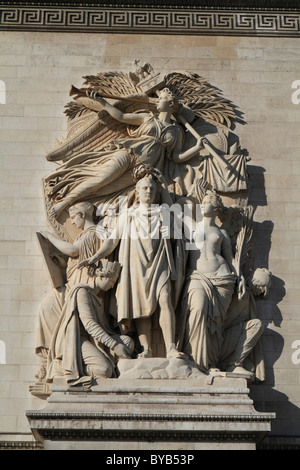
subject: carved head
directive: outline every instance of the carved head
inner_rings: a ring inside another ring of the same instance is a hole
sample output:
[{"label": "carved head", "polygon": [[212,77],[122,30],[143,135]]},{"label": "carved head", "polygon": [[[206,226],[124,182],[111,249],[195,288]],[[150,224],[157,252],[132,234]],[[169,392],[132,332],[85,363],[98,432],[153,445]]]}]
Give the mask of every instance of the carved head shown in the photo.
[{"label": "carved head", "polygon": [[77,228],[83,228],[84,226],[85,221],[87,218],[92,218],[93,216],[94,210],[94,206],[92,203],[86,202],[79,202],[69,208],[69,213],[71,221],[72,224],[76,225]]},{"label": "carved head", "polygon": [[202,212],[204,216],[212,215],[213,213],[217,213],[217,216],[218,215],[222,214],[225,209],[221,197],[213,190],[206,190],[205,194],[202,200],[201,207]]},{"label": "carved head", "polygon": [[158,191],[158,187],[156,179],[154,178],[152,174],[147,174],[137,182],[136,187],[136,192],[137,200],[142,203],[147,204],[154,204],[156,200],[156,196]]},{"label": "carved head", "polygon": [[170,111],[173,113],[176,113],[179,107],[179,101],[175,94],[173,94],[169,88],[165,88],[161,90],[156,92],[159,98],[157,105],[157,109],[159,112]]},{"label": "carved head", "polygon": [[254,272],[251,281],[251,289],[254,295],[257,296],[262,296],[264,297],[268,295],[271,286],[271,282],[272,272],[265,268],[257,268]]}]

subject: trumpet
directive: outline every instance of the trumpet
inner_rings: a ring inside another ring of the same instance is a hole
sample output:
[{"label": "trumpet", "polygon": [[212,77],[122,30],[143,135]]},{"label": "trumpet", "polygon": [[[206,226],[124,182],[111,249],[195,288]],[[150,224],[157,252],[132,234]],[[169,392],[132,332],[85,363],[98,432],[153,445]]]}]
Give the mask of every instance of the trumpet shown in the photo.
[{"label": "trumpet", "polygon": [[141,97],[134,95],[136,96],[117,96],[119,95],[101,93],[101,95],[97,92],[95,93],[94,98],[90,98],[87,93],[87,92],[91,92],[95,91],[89,88],[78,88],[73,85],[71,85],[69,96],[78,95],[75,99],[79,97],[88,97],[88,98],[97,100],[97,98],[104,98],[118,100],[128,101],[133,102],[137,102],[143,104],[156,104],[158,100],[156,99],[150,98],[145,94],[141,94]]}]

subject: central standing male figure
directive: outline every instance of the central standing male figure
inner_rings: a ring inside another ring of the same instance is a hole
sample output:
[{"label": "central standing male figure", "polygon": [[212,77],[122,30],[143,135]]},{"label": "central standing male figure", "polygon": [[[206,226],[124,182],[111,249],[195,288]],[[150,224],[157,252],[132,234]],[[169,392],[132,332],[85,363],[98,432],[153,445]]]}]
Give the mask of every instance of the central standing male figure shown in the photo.
[{"label": "central standing male figure", "polygon": [[140,343],[143,349],[139,357],[151,357],[151,317],[158,306],[160,310],[159,320],[162,331],[166,349],[167,358],[184,356],[175,348],[175,315],[171,297],[171,282],[170,277],[171,273],[170,258],[170,242],[163,233],[162,220],[163,207],[155,203],[159,190],[159,183],[165,186],[164,178],[158,170],[154,170],[139,180],[136,186],[136,195],[139,202],[130,208],[125,213],[120,215],[116,230],[111,235],[103,244],[100,250],[92,257],[80,263],[79,267],[92,264],[113,252],[120,242],[119,258],[122,268],[116,292],[118,322],[126,325],[133,320],[138,334]]}]

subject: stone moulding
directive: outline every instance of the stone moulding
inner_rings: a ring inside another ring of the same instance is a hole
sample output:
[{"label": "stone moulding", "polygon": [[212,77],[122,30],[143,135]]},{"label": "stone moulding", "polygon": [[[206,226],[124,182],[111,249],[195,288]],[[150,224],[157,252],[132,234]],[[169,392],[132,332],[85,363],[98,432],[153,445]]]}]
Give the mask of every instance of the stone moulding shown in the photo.
[{"label": "stone moulding", "polygon": [[128,7],[120,8],[77,6],[35,6],[0,4],[0,30],[6,31],[18,30],[23,31],[48,31],[98,33],[129,33],[204,35],[265,36],[300,37],[300,12],[288,10],[284,11],[268,10],[263,11],[259,10],[223,9],[225,10],[201,8],[190,9],[186,8],[132,8]]},{"label": "stone moulding", "polygon": [[38,442],[49,440],[78,440],[82,439],[89,440],[116,441],[122,442],[136,439],[138,441],[202,441],[225,442],[231,441],[250,442],[260,442],[269,430],[271,414],[256,415],[245,415],[225,416],[221,414],[217,415],[178,416],[164,415],[114,415],[82,413],[83,414],[73,413],[55,414],[51,415],[42,413],[27,412],[27,416],[30,421],[33,433]]},{"label": "stone moulding", "polygon": [[239,421],[247,422],[256,421],[269,422],[272,417],[269,413],[262,413],[255,415],[251,414],[229,415],[220,414],[216,415],[207,414],[183,415],[151,414],[141,414],[137,415],[114,413],[115,414],[93,413],[78,412],[68,413],[51,413],[36,411],[27,411],[25,415],[32,420],[41,418],[49,420],[59,420],[63,419],[82,420],[86,419],[90,420],[113,421],[172,421],[197,421],[201,422],[218,421],[222,422]]},{"label": "stone moulding", "polygon": [[32,431],[37,441],[43,442],[46,450],[58,448],[61,442],[65,442],[64,447],[81,446],[80,441],[84,441],[86,445],[104,449],[116,442],[119,450],[133,448],[136,442],[154,442],[158,445],[167,446],[179,441],[183,450],[191,445],[196,449],[204,443],[237,443],[242,448],[259,443],[270,430],[271,421],[275,418],[275,414],[257,412],[253,406],[253,402],[249,397],[245,379],[232,379],[219,377],[214,379],[214,384],[209,385],[203,380],[193,380],[189,386],[185,387],[183,381],[159,381],[139,380],[139,387],[134,383],[127,385],[120,380],[116,382],[112,378],[88,391],[74,391],[57,378],[45,408],[40,410],[28,410],[26,414]]},{"label": "stone moulding", "polygon": [[43,446],[41,442],[39,441],[0,441],[0,450],[31,450],[29,451],[38,450],[42,450]]}]

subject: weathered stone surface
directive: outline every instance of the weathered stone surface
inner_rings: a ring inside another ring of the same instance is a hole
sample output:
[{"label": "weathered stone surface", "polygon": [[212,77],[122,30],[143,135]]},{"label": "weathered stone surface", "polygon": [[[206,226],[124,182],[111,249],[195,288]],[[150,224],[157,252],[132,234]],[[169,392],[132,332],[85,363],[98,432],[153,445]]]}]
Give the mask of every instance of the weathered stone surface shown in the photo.
[{"label": "weathered stone surface", "polygon": [[[278,435],[296,436],[299,432],[299,340],[300,336],[298,283],[299,271],[299,228],[296,214],[299,207],[299,190],[297,180],[299,173],[299,105],[293,103],[290,96],[297,91],[291,88],[299,70],[298,39],[273,37],[178,36],[110,34],[12,32],[2,31],[1,36],[1,54],[0,77],[7,85],[6,105],[0,105],[1,143],[1,183],[3,190],[0,235],[0,268],[2,272],[0,291],[1,305],[1,329],[0,338],[6,345],[5,363],[1,363],[1,399],[2,415],[0,431],[3,439],[14,434],[31,435],[24,413],[26,409],[44,407],[44,402],[31,396],[28,390],[38,364],[32,354],[37,305],[50,290],[50,283],[45,285],[43,262],[35,238],[35,232],[45,224],[40,179],[52,170],[52,165],[43,158],[52,147],[55,138],[66,134],[66,123],[63,113],[70,83],[77,77],[102,70],[131,70],[132,58],[144,57],[145,51],[155,70],[198,70],[212,81],[245,112],[246,126],[237,125],[237,132],[253,158],[248,167],[252,186],[250,201],[255,207],[254,223],[256,227],[255,244],[259,257],[257,266],[264,266],[266,261],[273,274],[273,285],[268,300],[259,305],[259,314],[266,328],[262,340],[266,363],[266,380],[264,384],[251,385],[251,396],[261,408],[279,412],[273,424],[273,432]],[[11,283],[20,278],[20,284]]]},{"label": "weathered stone surface", "polygon": [[150,358],[146,359],[141,358],[130,360],[123,359],[119,360],[118,364],[119,380],[144,379],[194,379],[205,374],[199,370],[193,362],[183,359],[171,358],[173,359],[161,358]]}]

